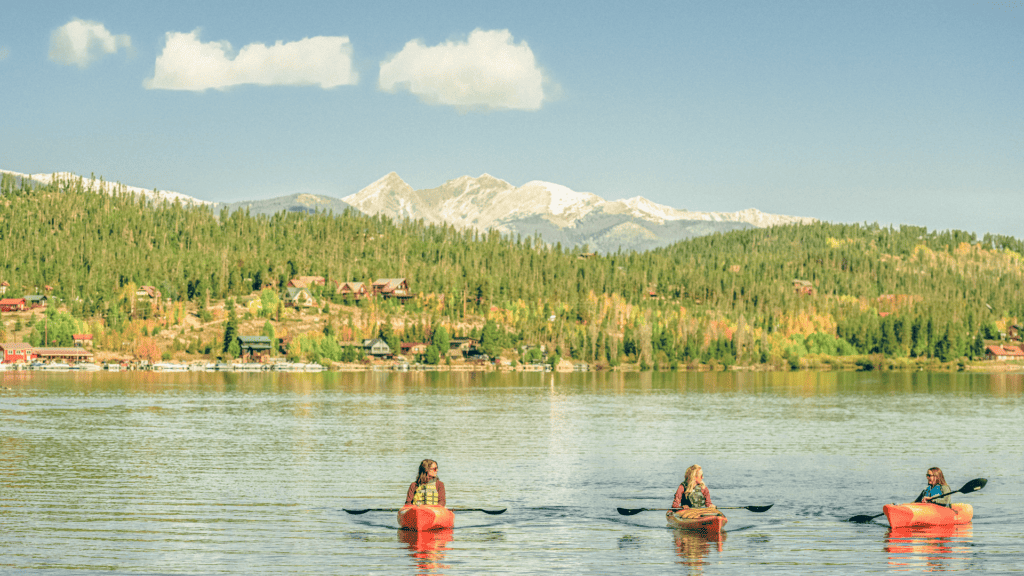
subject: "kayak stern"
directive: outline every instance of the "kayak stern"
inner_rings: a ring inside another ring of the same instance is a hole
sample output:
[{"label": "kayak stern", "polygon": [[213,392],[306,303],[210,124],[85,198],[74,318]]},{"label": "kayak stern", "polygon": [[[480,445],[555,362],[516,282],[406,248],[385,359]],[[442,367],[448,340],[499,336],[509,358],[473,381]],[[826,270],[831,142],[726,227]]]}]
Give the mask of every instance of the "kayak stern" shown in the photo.
[{"label": "kayak stern", "polygon": [[714,508],[694,508],[684,510],[668,511],[665,516],[669,526],[680,529],[689,530],[709,534],[720,532],[728,520],[722,512]]},{"label": "kayak stern", "polygon": [[454,527],[454,515],[452,511],[442,506],[429,506],[405,505],[398,511],[398,523],[404,529],[418,531],[424,531],[442,529],[450,529]]}]

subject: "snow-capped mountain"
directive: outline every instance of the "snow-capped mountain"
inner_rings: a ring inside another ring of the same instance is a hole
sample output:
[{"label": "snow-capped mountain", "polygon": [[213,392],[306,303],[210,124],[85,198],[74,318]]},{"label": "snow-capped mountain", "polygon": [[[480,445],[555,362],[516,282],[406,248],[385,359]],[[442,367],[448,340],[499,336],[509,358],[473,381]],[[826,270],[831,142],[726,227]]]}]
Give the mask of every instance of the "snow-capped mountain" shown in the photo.
[{"label": "snow-capped mountain", "polygon": [[464,176],[447,182],[434,189],[415,190],[393,172],[355,194],[346,197],[342,200],[367,214],[382,214],[394,218],[420,219],[432,223],[444,223],[483,230],[496,229],[505,233],[527,235],[539,234],[549,243],[560,242],[564,245],[584,245],[599,251],[614,251],[620,249],[650,249],[683,239],[726,230],[814,222],[811,218],[767,214],[754,209],[728,213],[679,210],[638,197],[615,201],[607,201],[592,193],[574,191],[558,184],[536,181],[517,187],[487,174],[475,178]]},{"label": "snow-capped mountain", "polygon": [[284,211],[312,213],[321,212],[340,214],[350,207],[371,215],[381,214],[396,219],[410,219],[482,230],[494,229],[510,235],[537,236],[549,244],[561,243],[565,247],[586,246],[590,251],[648,250],[693,237],[739,229],[815,222],[813,218],[767,214],[753,208],[736,212],[696,212],[668,207],[640,197],[609,201],[589,192],[578,192],[562,185],[534,180],[518,187],[487,174],[475,178],[464,175],[432,189],[416,190],[392,172],[356,193],[342,199],[310,194],[295,194],[268,199],[222,204],[205,201],[179,193],[117,184],[64,172],[29,175],[0,170],[19,179],[28,179],[45,185],[54,181],[81,182],[84,188],[109,193],[124,192],[142,195],[155,201],[179,201],[183,204],[212,205],[215,210],[225,207],[232,211],[244,208],[252,214],[272,214]]},{"label": "snow-capped mountain", "polygon": [[141,195],[156,201],[163,201],[172,202],[176,200],[183,204],[208,205],[213,203],[175,192],[145,189],[137,187],[108,182],[101,179],[87,178],[68,172],[60,172],[49,174],[35,174],[29,175],[0,169],[0,173],[12,175],[17,179],[27,179],[43,185],[48,185],[54,182],[74,183],[80,180],[84,189],[112,194],[119,192]]}]

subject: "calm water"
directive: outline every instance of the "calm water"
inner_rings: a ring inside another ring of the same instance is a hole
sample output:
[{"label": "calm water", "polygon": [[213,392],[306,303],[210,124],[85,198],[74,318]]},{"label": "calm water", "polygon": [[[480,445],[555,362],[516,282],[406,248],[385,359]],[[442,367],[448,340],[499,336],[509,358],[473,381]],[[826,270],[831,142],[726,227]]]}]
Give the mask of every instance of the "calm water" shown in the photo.
[{"label": "calm water", "polygon": [[[1024,440],[1022,434],[1024,375],[831,373],[761,374],[185,374],[3,374],[1,378],[0,429],[0,574],[238,574],[325,573],[348,574],[650,574],[869,573],[951,571],[994,574],[1021,571],[1024,564]],[[883,517],[864,526],[845,522],[851,515],[880,513],[883,503],[911,500],[924,486],[927,467],[940,465],[954,490],[976,476],[990,479],[983,492],[953,497],[976,507],[973,525],[955,531],[890,533]],[[500,517],[471,512],[457,513],[455,530],[420,537],[397,530],[393,512],[348,515],[341,509],[399,506],[422,458],[436,458],[451,506],[509,508]],[[713,540],[667,528],[661,511],[621,517],[615,507],[667,507],[687,465],[701,463],[714,501],[720,506],[775,505],[763,514],[731,509],[725,535]]]}]

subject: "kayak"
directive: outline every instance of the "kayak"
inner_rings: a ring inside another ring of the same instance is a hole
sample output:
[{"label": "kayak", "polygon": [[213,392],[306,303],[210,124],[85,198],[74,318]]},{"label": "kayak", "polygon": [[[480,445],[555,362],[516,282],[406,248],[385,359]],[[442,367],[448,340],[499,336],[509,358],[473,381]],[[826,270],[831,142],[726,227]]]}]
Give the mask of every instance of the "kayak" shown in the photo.
[{"label": "kayak", "polygon": [[973,507],[966,503],[953,503],[951,508],[929,503],[909,503],[907,504],[892,504],[883,506],[883,510],[892,528],[930,526],[957,525],[967,524],[971,522],[973,517]]},{"label": "kayak", "polygon": [[719,533],[728,520],[723,513],[715,508],[692,508],[684,510],[668,511],[665,516],[670,527],[707,533]]},{"label": "kayak", "polygon": [[425,531],[446,528],[454,528],[454,515],[452,511],[442,506],[412,505],[405,505],[398,511],[398,523],[404,529],[418,531]]}]

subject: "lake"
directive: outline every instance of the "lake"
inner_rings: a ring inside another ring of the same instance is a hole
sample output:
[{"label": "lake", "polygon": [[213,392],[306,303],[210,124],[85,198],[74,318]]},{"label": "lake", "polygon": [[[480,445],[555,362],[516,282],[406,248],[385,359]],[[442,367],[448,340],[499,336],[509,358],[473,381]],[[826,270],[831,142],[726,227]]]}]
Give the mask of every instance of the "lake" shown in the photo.
[{"label": "lake", "polygon": [[[0,574],[545,574],[699,574],[952,572],[1007,573],[1024,567],[1024,480],[1024,375],[924,373],[319,373],[79,373],[51,374],[6,372],[0,378]],[[952,498],[975,506],[974,524],[955,530],[890,533],[884,516],[866,525],[846,522],[852,515],[880,514],[883,503],[911,501],[926,484],[924,472],[939,465],[953,490],[977,477],[989,478],[985,490]],[[393,511],[348,515],[342,508],[398,508],[422,458],[437,459],[450,506],[509,510],[501,515],[459,511],[454,530],[422,535],[399,531]],[[730,509],[724,535],[713,539],[668,528],[662,511],[620,516],[615,508],[667,508],[687,466],[701,463],[713,500],[720,508],[774,504],[766,513]]]}]

